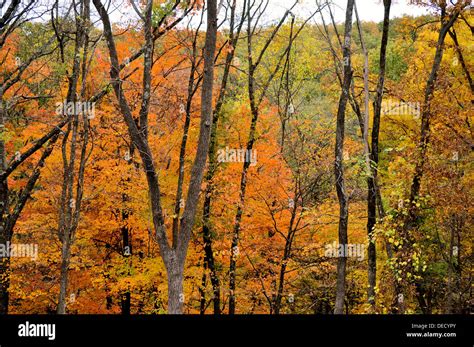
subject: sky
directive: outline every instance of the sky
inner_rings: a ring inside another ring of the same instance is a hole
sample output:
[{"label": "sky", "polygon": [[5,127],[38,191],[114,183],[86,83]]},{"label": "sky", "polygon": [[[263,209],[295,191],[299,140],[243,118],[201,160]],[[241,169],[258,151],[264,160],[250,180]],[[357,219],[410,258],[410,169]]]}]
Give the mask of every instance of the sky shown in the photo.
[{"label": "sky", "polygon": [[[358,0],[356,3],[360,19],[364,21],[370,21],[379,22],[383,20],[384,10],[382,0]],[[407,0],[394,0],[391,9],[391,18],[396,17],[400,17],[404,14],[408,14],[413,16],[422,15],[427,13],[427,9],[419,6],[409,5]],[[276,17],[280,16],[289,7],[293,4],[293,0],[270,0],[271,9],[269,7],[269,13]],[[345,10],[348,0],[333,0],[335,10],[336,20],[339,22],[344,22]],[[315,9],[315,0],[301,0],[296,13],[302,16],[309,13]]]},{"label": "sky", "polygon": [[[136,21],[138,17],[131,6],[129,0],[111,0],[109,12],[112,22],[124,24]],[[356,0],[359,16],[362,21],[368,21],[381,22],[383,19],[383,12],[384,12],[382,0]],[[287,9],[292,6],[295,0],[269,0],[269,4],[263,17],[261,23],[268,24],[278,21]],[[428,9],[419,6],[408,4],[408,0],[392,0],[391,18],[400,17],[406,14],[414,16],[422,15],[428,13]],[[297,0],[300,1],[293,11],[298,17],[303,18],[307,17],[314,12],[317,7],[316,0]],[[342,23],[344,22],[346,4],[348,0],[332,0],[333,4],[333,11],[337,22]],[[61,8],[65,9],[70,6],[70,0],[59,0]],[[38,0],[38,4],[46,5],[51,3],[52,0]],[[7,8],[11,1],[7,0],[3,7]],[[103,3],[108,5],[110,0],[102,0]],[[243,0],[237,0],[239,5],[243,5]],[[319,14],[313,20],[320,21]],[[193,21],[199,19],[195,15]],[[221,17],[225,11],[221,10]],[[96,13],[93,13],[94,17],[98,17]],[[101,26],[99,20],[96,25]],[[329,14],[325,12],[325,18]]]},{"label": "sky", "polygon": [[[384,10],[382,0],[357,0],[356,2],[360,19],[363,21],[370,21],[379,22],[383,20]],[[418,6],[408,4],[408,0],[393,0],[391,11],[391,18],[398,17],[408,14],[414,16],[422,15],[428,13],[428,9]],[[269,0],[269,4],[262,22],[270,23],[278,20],[289,7],[291,7],[295,0]],[[135,20],[136,16],[129,4],[124,6],[127,0],[112,1],[115,8],[111,17],[112,21],[126,23],[133,17]],[[300,0],[294,11],[296,15],[303,18],[316,10],[316,0]],[[344,22],[346,4],[348,0],[332,0],[334,4],[334,13],[337,22]],[[238,0],[238,3],[243,3],[243,0]],[[314,18],[318,20],[318,15]]]}]

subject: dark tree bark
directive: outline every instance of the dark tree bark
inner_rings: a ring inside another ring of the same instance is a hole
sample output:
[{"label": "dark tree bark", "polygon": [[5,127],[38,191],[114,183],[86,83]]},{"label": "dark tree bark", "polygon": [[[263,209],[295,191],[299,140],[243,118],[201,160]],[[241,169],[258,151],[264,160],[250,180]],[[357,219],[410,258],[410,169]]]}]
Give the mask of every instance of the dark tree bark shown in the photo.
[{"label": "dark tree bark", "polygon": [[456,32],[453,26],[452,29],[448,31],[450,36],[454,42],[456,53],[458,57],[459,61],[468,81],[471,91],[474,95],[474,82],[472,78],[471,74],[466,64],[463,53],[458,41]]},{"label": "dark tree bark", "polygon": [[376,244],[373,235],[374,228],[377,220],[377,183],[379,156],[379,139],[381,111],[383,97],[386,68],[386,54],[388,42],[390,19],[391,0],[384,0],[384,15],[379,63],[379,73],[375,99],[374,104],[374,110],[373,123],[371,137],[371,148],[370,152],[371,170],[371,174],[367,179],[368,189],[367,212],[368,210],[367,230],[369,243],[368,246],[368,280],[369,284],[368,293],[368,301],[374,308],[376,300],[376,295],[375,291],[376,283]]},{"label": "dark tree bark", "polygon": [[[236,48],[246,16],[245,12],[246,4],[246,0],[244,0],[243,11],[240,22],[237,27],[235,26],[237,1],[233,0],[231,8],[228,45],[230,46],[226,56],[222,78],[217,101],[214,111],[209,150],[208,156],[209,162],[207,173],[205,177],[206,185],[203,207],[203,225],[202,229],[204,246],[204,270],[202,281],[204,287],[206,284],[206,271],[209,270],[209,275],[213,293],[212,301],[214,314],[221,314],[221,308],[220,299],[221,293],[219,276],[216,267],[213,248],[213,233],[210,220],[212,201],[214,189],[214,177],[218,166],[216,152],[217,154],[218,141],[217,134],[220,115],[225,99],[227,91],[231,65],[235,55]],[[201,305],[200,310],[201,314],[205,313],[206,303],[205,294],[204,290],[201,294]]]},{"label": "dark tree bark", "polygon": [[[335,164],[334,169],[336,184],[336,188],[339,204],[339,223],[338,232],[340,245],[346,245],[348,242],[347,230],[348,226],[349,201],[345,186],[343,162],[343,156],[345,129],[345,116],[346,108],[349,97],[352,78],[351,57],[351,50],[352,18],[354,4],[354,0],[348,0],[347,5],[345,21],[345,28],[343,50],[344,71],[342,91],[339,101],[336,122]],[[337,277],[336,298],[334,314],[343,314],[344,310],[346,279],[346,267],[347,259],[345,253],[344,256],[338,258],[337,269]]]},{"label": "dark tree bark", "polygon": [[415,169],[415,173],[413,177],[410,193],[410,203],[409,216],[406,224],[409,225],[416,219],[416,210],[413,206],[413,204],[418,197],[420,192],[421,182],[424,172],[424,164],[426,160],[426,153],[430,138],[431,110],[431,104],[435,88],[435,86],[444,51],[444,45],[445,37],[459,15],[459,11],[457,11],[446,19],[446,13],[443,11],[441,23],[442,22],[436,46],[436,51],[431,71],[425,89],[424,101],[422,107],[422,111],[420,135],[420,140],[418,146],[419,157]]},{"label": "dark tree bark", "polygon": [[[123,192],[122,195],[122,203],[124,204],[119,211],[119,217],[122,224],[120,231],[122,240],[121,255],[123,257],[123,261],[127,263],[127,275],[131,275],[132,257],[133,253],[131,235],[132,231],[128,221],[132,212],[127,205],[130,199],[127,193]],[[121,304],[121,315],[131,315],[131,293],[129,287],[121,292],[120,296]],[[126,182],[130,182],[130,178],[127,178]],[[132,164],[130,160],[128,164]]]},{"label": "dark tree bark", "polygon": [[[122,254],[125,261],[132,256],[132,247],[130,237],[130,228],[126,224],[121,227],[122,239],[122,247],[123,245]],[[131,311],[131,295],[130,290],[127,289],[121,293],[121,315],[130,315]],[[123,216],[122,221],[127,224],[128,215],[128,211],[123,211],[122,216]]]},{"label": "dark tree bark", "polygon": [[[285,245],[283,253],[283,256],[281,260],[280,269],[278,277],[277,292],[275,297],[272,303],[271,311],[276,315],[280,314],[281,307],[282,305],[283,293],[285,285],[285,278],[288,262],[290,260],[292,253],[293,244],[296,234],[299,229],[299,225],[302,217],[303,206],[299,206],[296,202],[302,198],[301,193],[299,190],[299,184],[297,184],[295,195],[295,204],[291,211],[291,216],[290,221],[285,239]],[[302,208],[298,211],[299,207]]]},{"label": "dark tree bark", "polygon": [[201,15],[201,21],[193,35],[191,58],[190,56],[191,63],[190,74],[189,73],[187,96],[184,112],[185,112],[185,120],[183,128],[183,134],[180,149],[179,160],[178,179],[172,227],[173,243],[176,243],[179,231],[179,223],[182,204],[183,189],[185,172],[186,146],[187,147],[189,129],[191,121],[191,116],[193,100],[202,80],[202,76],[199,76],[198,70],[201,60],[198,56],[198,41],[203,19]]},{"label": "dark tree bark", "polygon": [[[12,0],[9,5],[6,9],[5,13],[0,17],[0,47],[1,49],[4,45],[8,36],[12,33],[20,26],[24,24],[24,20],[35,4],[34,0],[23,1],[23,6],[21,6],[22,1],[18,0]],[[5,1],[2,1],[2,8],[5,4]]]},{"label": "dark tree bark", "polygon": [[[384,9],[385,7],[383,34],[381,48],[380,69],[378,82],[376,99],[381,98],[378,102],[378,111],[374,101],[374,119],[372,133],[372,147],[369,149],[368,132],[368,119],[369,115],[368,104],[368,60],[367,51],[363,40],[361,26],[357,15],[357,21],[361,43],[365,58],[364,77],[365,111],[365,116],[362,115],[361,109],[358,103],[353,80],[349,98],[349,102],[353,111],[357,116],[363,139],[364,145],[364,153],[366,158],[368,189],[368,222],[367,227],[369,243],[368,248],[368,301],[373,311],[375,307],[376,265],[376,247],[375,242],[372,242],[372,234],[376,221],[377,211],[380,219],[385,215],[384,210],[377,181],[378,147],[378,136],[380,125],[380,117],[382,98],[384,89],[383,84],[385,73],[386,48],[388,40],[389,16],[390,4],[384,0]],[[332,54],[334,62],[336,74],[340,85],[343,86],[343,80],[341,71],[343,68],[339,62],[337,54],[330,39],[330,34],[323,16],[321,16],[326,39]],[[340,38],[335,20],[330,7],[328,5],[332,25],[339,43],[342,47],[342,42]],[[387,242],[386,244],[387,252],[390,258],[392,257],[391,245]],[[376,159],[371,153],[376,150]]]}]

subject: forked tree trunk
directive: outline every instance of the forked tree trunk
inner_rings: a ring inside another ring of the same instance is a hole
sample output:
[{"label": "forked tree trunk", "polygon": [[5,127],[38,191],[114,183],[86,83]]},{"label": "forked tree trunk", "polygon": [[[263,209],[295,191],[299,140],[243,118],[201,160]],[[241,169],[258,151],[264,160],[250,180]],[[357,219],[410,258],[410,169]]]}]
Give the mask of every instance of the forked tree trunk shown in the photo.
[{"label": "forked tree trunk", "polygon": [[[214,77],[214,63],[217,34],[217,5],[216,0],[208,0],[207,5],[207,28],[204,52],[204,70],[203,83],[201,91],[201,115],[200,130],[196,156],[192,167],[186,202],[178,234],[170,247],[168,239],[162,207],[159,181],[152,153],[146,135],[138,129],[122,87],[122,81],[120,77],[120,68],[118,56],[109,15],[100,0],[92,0],[101,18],[104,29],[104,36],[107,42],[111,64],[110,74],[114,91],[131,138],[139,152],[146,175],[156,240],[160,248],[160,254],[167,270],[168,280],[168,313],[179,314],[183,312],[183,306],[184,296],[183,289],[184,267],[198,202],[202,180],[208,153],[212,118],[213,83]],[[151,85],[148,76],[144,76],[143,99],[143,105],[148,104],[147,100],[151,91]],[[148,113],[148,107],[142,107],[143,112],[140,116],[145,119]],[[148,20],[150,20],[150,12],[148,12]],[[148,47],[151,43],[148,38]]]}]

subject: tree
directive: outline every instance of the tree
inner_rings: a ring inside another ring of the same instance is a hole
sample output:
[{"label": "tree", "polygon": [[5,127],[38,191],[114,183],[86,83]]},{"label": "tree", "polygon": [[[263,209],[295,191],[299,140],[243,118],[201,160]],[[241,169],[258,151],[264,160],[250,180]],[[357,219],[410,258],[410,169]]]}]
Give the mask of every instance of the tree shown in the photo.
[{"label": "tree", "polygon": [[[63,174],[63,182],[59,210],[58,235],[62,246],[60,274],[60,288],[58,301],[57,314],[66,314],[66,300],[68,281],[68,275],[71,253],[71,246],[74,242],[75,234],[79,224],[84,185],[85,166],[89,155],[88,147],[89,143],[89,119],[94,116],[90,107],[87,104],[81,113],[75,105],[73,114],[68,115],[74,119],[69,123],[62,142]],[[75,31],[75,42],[72,72],[69,78],[70,83],[64,107],[68,109],[71,104],[76,105],[84,102],[86,89],[86,79],[88,72],[88,59],[90,20],[90,1],[86,0],[78,3],[73,2],[76,26]],[[77,159],[77,148],[81,145],[79,157]],[[81,80],[80,93],[77,93],[79,81]],[[76,158],[79,163],[76,175]],[[80,132],[80,123],[82,123],[82,131]]]},{"label": "tree", "polygon": [[[376,284],[376,273],[377,265],[376,244],[374,230],[376,222],[377,208],[377,200],[379,196],[379,189],[377,181],[379,158],[379,137],[382,103],[384,93],[384,89],[386,66],[386,54],[388,42],[390,19],[391,0],[384,0],[384,15],[379,62],[379,73],[375,99],[373,104],[374,110],[371,138],[370,163],[371,167],[371,171],[367,178],[368,186],[367,211],[368,211],[367,225],[367,229],[369,241],[368,254],[368,277],[369,281],[368,298],[369,303],[374,307],[375,305],[376,294],[375,290]],[[389,244],[387,250],[391,258],[391,249]],[[382,203],[379,198],[379,204],[381,207]],[[379,218],[383,218],[383,215],[379,215]]]},{"label": "tree", "polygon": [[[239,41],[241,30],[245,21],[246,15],[245,10],[247,6],[245,0],[243,6],[243,12],[240,19],[240,22],[236,24],[237,1],[233,0],[231,7],[229,34],[227,44],[228,48],[218,96],[214,111],[209,150],[209,163],[207,172],[205,177],[206,187],[203,206],[203,225],[202,229],[204,248],[204,265],[202,283],[205,288],[207,279],[206,270],[209,269],[210,275],[210,279],[213,290],[213,298],[212,296],[214,314],[221,314],[220,291],[220,281],[216,266],[212,242],[213,236],[210,219],[214,185],[213,181],[217,168],[218,127],[223,105],[226,97],[230,72],[232,63],[235,56],[236,48]],[[204,288],[201,291],[201,303],[200,312],[204,315],[206,304]]]},{"label": "tree", "polygon": [[[191,174],[186,204],[180,226],[179,234],[174,243],[170,246],[167,239],[161,202],[160,189],[152,154],[148,145],[147,137],[141,133],[134,120],[122,88],[119,73],[118,57],[109,17],[107,11],[99,0],[93,0],[94,4],[100,16],[104,26],[104,33],[107,43],[112,67],[110,72],[113,83],[113,87],[132,140],[139,152],[147,177],[150,201],[152,208],[153,220],[157,241],[160,247],[161,255],[166,267],[168,275],[168,312],[174,314],[182,312],[183,296],[183,280],[184,266],[198,201],[202,179],[208,151],[212,118],[212,103],[214,76],[214,60],[216,44],[217,26],[217,5],[215,0],[208,3],[207,27],[204,60],[204,74],[202,91],[200,136],[196,155]],[[146,105],[150,95],[151,86],[148,82],[152,58],[148,55],[145,59],[144,83],[142,105],[142,119],[146,117],[148,109]],[[147,49],[151,52],[151,39],[147,37]],[[151,22],[151,11],[149,11],[147,20]]]},{"label": "tree", "polygon": [[[344,70],[342,90],[337,111],[336,128],[335,161],[334,171],[336,183],[336,188],[339,204],[339,225],[338,232],[340,245],[346,245],[348,242],[347,232],[348,224],[348,198],[345,187],[343,161],[345,116],[347,102],[349,97],[352,76],[351,59],[352,16],[354,5],[354,0],[348,0],[346,10],[344,38],[343,53]],[[347,262],[346,255],[338,257],[336,298],[334,314],[342,314],[344,307],[346,280],[346,264]]]}]

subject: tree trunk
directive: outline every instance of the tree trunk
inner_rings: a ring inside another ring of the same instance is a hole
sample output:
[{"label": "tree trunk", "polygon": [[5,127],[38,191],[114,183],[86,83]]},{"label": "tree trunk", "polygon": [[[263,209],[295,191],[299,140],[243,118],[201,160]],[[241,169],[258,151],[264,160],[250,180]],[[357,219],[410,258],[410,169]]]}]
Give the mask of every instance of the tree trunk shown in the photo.
[{"label": "tree trunk", "polygon": [[[212,125],[210,142],[208,154],[209,162],[208,170],[205,179],[207,184],[204,198],[203,209],[203,229],[202,227],[205,257],[204,258],[204,271],[202,279],[203,287],[206,283],[206,271],[209,270],[211,283],[213,291],[213,308],[214,314],[221,314],[220,301],[220,283],[215,263],[213,248],[213,236],[210,222],[212,201],[214,186],[213,180],[217,169],[217,160],[216,155],[218,143],[217,132],[221,110],[225,99],[230,70],[235,53],[235,49],[239,39],[241,30],[245,19],[244,13],[242,13],[242,18],[235,33],[236,0],[232,1],[229,34],[229,42],[231,46],[227,54],[219,94],[214,112]],[[201,313],[204,313],[206,303],[204,288],[201,294]]]},{"label": "tree trunk", "polygon": [[[240,236],[241,223],[245,201],[247,182],[247,176],[250,165],[250,161],[246,161],[243,166],[243,169],[241,175],[239,199],[234,225],[231,247],[231,251],[229,271],[229,314],[234,314],[236,302],[235,298],[236,280],[236,263],[239,252],[238,248]],[[255,105],[254,98],[254,86],[253,67],[251,66],[251,71],[249,75],[249,90],[252,115],[251,127],[250,130],[249,137],[246,148],[247,151],[252,151],[255,140],[255,135],[258,117],[259,117],[259,113],[258,109]]]},{"label": "tree trunk", "polygon": [[[10,257],[5,257],[0,259],[0,314],[8,314],[9,295],[10,275]],[[6,244],[3,237],[1,237],[0,241],[2,244]]]},{"label": "tree trunk", "polygon": [[184,294],[183,290],[184,268],[184,264],[180,264],[177,262],[173,261],[167,266],[168,284],[168,314],[182,314],[183,312]]},{"label": "tree trunk", "polygon": [[63,239],[61,258],[60,277],[60,288],[58,302],[57,310],[57,314],[66,314],[66,300],[68,281],[68,277],[70,254],[70,242],[69,237],[67,240]]},{"label": "tree trunk", "polygon": [[[349,204],[348,197],[345,186],[343,162],[343,156],[345,129],[345,113],[350,91],[352,76],[350,47],[351,49],[352,16],[354,4],[354,0],[348,0],[346,12],[345,29],[343,50],[344,72],[344,78],[342,92],[339,101],[337,114],[335,156],[335,164],[334,168],[336,184],[336,188],[339,204],[339,222],[338,231],[339,243],[342,247],[346,245],[348,241],[347,228],[348,230],[348,212]],[[336,299],[334,313],[343,314],[344,310],[346,279],[346,267],[347,259],[345,254],[338,258],[337,271]]]},{"label": "tree trunk", "polygon": [[[2,179],[0,182],[0,244],[6,245],[7,241],[10,241],[11,238],[6,227],[6,220],[5,216],[9,213],[8,184],[7,179]],[[10,262],[9,257],[0,258],[0,314],[8,314],[8,309],[9,293],[8,291],[10,282],[9,278]],[[0,140],[0,169],[3,173],[7,168],[5,143],[2,136]],[[0,86],[0,134],[3,133],[5,125],[5,116],[3,96],[3,86]]]},{"label": "tree trunk", "polygon": [[406,225],[407,227],[411,227],[416,218],[416,209],[414,206],[414,202],[418,197],[420,192],[421,182],[424,172],[424,164],[426,160],[427,151],[430,138],[431,108],[431,102],[434,94],[435,86],[444,51],[444,43],[446,35],[454,23],[460,12],[456,12],[446,21],[443,17],[441,21],[442,25],[439,34],[438,41],[436,47],[436,51],[430,75],[426,85],[425,92],[422,115],[420,140],[418,146],[419,157],[415,169],[415,173],[413,177],[410,195],[410,200],[409,213]]},{"label": "tree trunk", "polygon": [[[132,254],[132,249],[130,239],[130,231],[128,226],[124,225],[121,229],[122,235],[122,241],[123,245],[122,254],[124,262],[130,261]],[[121,293],[121,311],[122,315],[130,315],[131,311],[131,294],[129,289],[128,289]],[[127,223],[128,217],[128,211],[124,210],[126,211],[122,211],[122,223]],[[128,271],[127,275],[130,275],[130,268],[131,264],[129,262],[128,267]],[[128,196],[124,194],[124,200],[128,200]]]},{"label": "tree trunk", "polygon": [[[212,241],[212,235],[208,225],[203,225],[203,235],[205,256],[204,260],[206,264],[205,266],[209,271],[210,275],[210,279],[213,291],[213,299],[212,297],[213,305],[213,310],[214,314],[221,314],[220,303],[220,283],[216,269],[214,256],[213,252]],[[210,206],[210,203],[206,206]],[[209,216],[209,211],[207,213]]]},{"label": "tree trunk", "polygon": [[367,228],[368,238],[369,242],[368,247],[368,280],[369,284],[368,293],[368,301],[374,310],[375,305],[376,269],[376,241],[374,240],[373,233],[376,224],[377,204],[377,181],[379,157],[379,138],[382,98],[383,100],[386,63],[386,53],[388,42],[390,19],[391,0],[384,0],[384,15],[380,53],[379,66],[379,72],[378,81],[374,106],[374,115],[372,132],[371,137],[371,151],[370,155],[371,167],[371,174],[368,178],[368,192],[367,209],[368,213]]},{"label": "tree trunk", "polygon": [[[417,221],[418,209],[416,205],[419,197],[421,187],[421,183],[424,173],[424,168],[427,157],[428,147],[430,139],[431,129],[431,103],[434,95],[435,87],[444,51],[444,47],[445,39],[449,31],[458,17],[462,8],[455,9],[453,13],[447,16],[446,9],[446,3],[441,8],[441,27],[439,32],[435,55],[430,75],[427,81],[425,89],[424,101],[422,107],[420,138],[417,148],[418,156],[412,181],[409,199],[408,213],[401,229],[402,236],[406,241],[402,246],[405,250],[410,243],[410,234],[411,230],[417,227]],[[416,295],[421,309],[423,313],[428,314],[431,310],[425,296],[425,289],[419,280],[415,280]]]},{"label": "tree trunk", "polygon": [[[174,248],[172,259],[175,255],[178,261],[179,267],[173,261],[168,268],[168,273],[171,277],[168,281],[170,288],[175,292],[169,292],[169,313],[182,313],[182,305],[184,300],[183,287],[183,279],[184,265],[186,257],[197,208],[198,201],[210,144],[210,138],[213,119],[213,97],[214,75],[214,65],[217,36],[217,0],[209,0],[207,3],[207,27],[204,51],[204,63],[203,82],[201,92],[201,114],[200,131],[196,155],[191,172],[191,178],[188,189],[185,209],[184,210],[177,243]],[[179,279],[180,283],[176,283]]]},{"label": "tree trunk", "polygon": [[[80,153],[76,192],[74,192],[74,188],[76,179],[75,165],[77,156],[76,151],[79,140],[79,113],[75,112],[72,124],[68,124],[68,130],[64,136],[62,147],[63,155],[63,168],[64,168],[60,210],[59,214],[58,233],[62,244],[60,278],[60,287],[58,301],[57,314],[66,314],[68,275],[71,254],[71,247],[74,241],[79,221],[83,189],[85,167],[87,155],[86,151],[88,143],[88,126],[87,115],[83,115],[84,123],[83,141],[82,148]],[[84,95],[85,91],[85,80],[87,73],[87,52],[88,42],[87,27],[90,16],[90,5],[89,0],[83,0],[80,5],[80,12],[75,15],[76,31],[74,54],[72,73],[69,79],[69,86],[66,101],[69,103],[78,101],[77,91],[82,70],[82,82],[81,99]],[[72,125],[72,133],[68,160],[67,149],[71,127]]]}]

